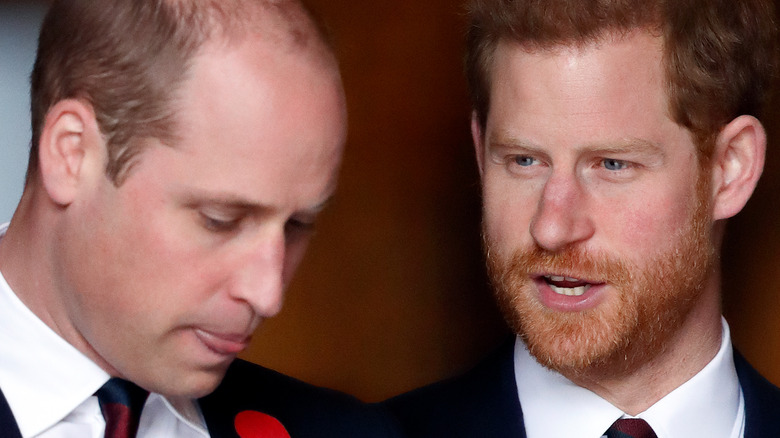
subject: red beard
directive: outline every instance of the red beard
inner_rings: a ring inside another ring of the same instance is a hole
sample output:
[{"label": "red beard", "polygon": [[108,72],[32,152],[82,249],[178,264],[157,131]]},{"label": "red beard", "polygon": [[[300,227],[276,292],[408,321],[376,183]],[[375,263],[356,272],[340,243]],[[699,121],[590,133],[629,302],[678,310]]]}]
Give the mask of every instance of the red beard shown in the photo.
[{"label": "red beard", "polygon": [[[595,371],[604,372],[614,377],[629,374],[664,351],[665,346],[683,323],[700,296],[716,259],[716,254],[711,238],[708,178],[703,176],[697,189],[699,199],[686,226],[673,236],[667,250],[647,259],[643,266],[633,265],[605,253],[588,253],[572,246],[554,254],[538,247],[516,251],[507,258],[493,249],[489,238],[485,239],[488,267],[500,308],[510,325],[523,339],[532,355],[544,366],[569,376]],[[606,283],[610,287],[608,298],[594,308],[580,312],[556,312],[540,303],[532,275],[541,271]]]}]

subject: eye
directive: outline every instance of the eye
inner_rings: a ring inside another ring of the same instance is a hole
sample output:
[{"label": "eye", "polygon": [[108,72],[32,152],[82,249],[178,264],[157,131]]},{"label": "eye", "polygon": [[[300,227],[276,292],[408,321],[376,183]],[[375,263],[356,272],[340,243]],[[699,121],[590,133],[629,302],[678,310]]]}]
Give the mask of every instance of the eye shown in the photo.
[{"label": "eye", "polygon": [[315,223],[313,221],[309,221],[291,218],[287,222],[285,225],[286,230],[289,232],[308,232],[312,231],[315,227]]},{"label": "eye", "polygon": [[240,218],[235,218],[219,217],[219,215],[208,214],[201,211],[200,215],[204,228],[215,233],[225,233],[233,231],[237,229],[240,223]]},{"label": "eye", "polygon": [[522,167],[527,167],[531,166],[536,163],[536,159],[532,157],[523,155],[519,155],[514,157],[514,163]]},{"label": "eye", "polygon": [[307,241],[314,231],[315,225],[313,221],[290,218],[285,225],[285,235],[287,236],[288,244]]},{"label": "eye", "polygon": [[614,159],[604,159],[602,162],[603,166],[608,170],[613,171],[618,171],[626,169],[629,167],[629,163],[625,161]]}]

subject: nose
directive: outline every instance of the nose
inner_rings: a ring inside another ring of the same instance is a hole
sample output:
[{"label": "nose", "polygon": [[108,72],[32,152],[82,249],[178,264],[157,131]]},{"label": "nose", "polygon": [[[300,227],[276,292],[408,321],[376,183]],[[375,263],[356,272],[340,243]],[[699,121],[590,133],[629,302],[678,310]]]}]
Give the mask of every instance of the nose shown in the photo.
[{"label": "nose", "polygon": [[530,230],[532,237],[539,247],[551,252],[555,252],[570,246],[587,240],[593,235],[595,228],[587,208],[588,204],[587,194],[574,174],[560,173],[553,173],[543,186],[542,193],[537,205],[537,209],[531,221]]},{"label": "nose", "polygon": [[235,299],[244,301],[252,307],[256,314],[262,317],[270,317],[276,315],[281,309],[284,297],[286,254],[284,232],[268,233],[258,238],[242,255],[238,268],[234,273],[234,281],[231,288],[231,293]]}]

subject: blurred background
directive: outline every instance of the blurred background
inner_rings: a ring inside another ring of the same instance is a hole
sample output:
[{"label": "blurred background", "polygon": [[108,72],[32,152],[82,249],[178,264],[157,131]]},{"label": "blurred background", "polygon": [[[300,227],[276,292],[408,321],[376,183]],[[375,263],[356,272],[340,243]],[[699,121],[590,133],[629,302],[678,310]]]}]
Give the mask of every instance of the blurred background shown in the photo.
[{"label": "blurred background", "polygon": [[0,1],[0,223],[8,222],[21,196],[31,137],[29,103],[29,75],[34,61],[39,23],[45,11],[45,6],[42,2]]},{"label": "blurred background", "polygon": [[[509,335],[494,305],[484,272],[479,239],[480,196],[469,131],[469,107],[462,71],[462,43],[465,23],[460,0],[394,0],[390,1],[318,0],[310,2],[331,30],[340,55],[350,114],[350,133],[338,195],[319,223],[313,244],[289,291],[283,313],[262,325],[244,358],[316,384],[348,392],[368,401],[375,401],[465,371]],[[746,209],[729,223],[723,258],[726,314],[736,346],[770,380],[780,385],[780,284],[773,276],[780,271],[780,106],[776,105],[766,121],[770,142],[764,176]],[[28,76],[33,61],[36,33],[45,5],[36,1],[0,0],[0,223],[9,220],[21,193],[29,143]]]}]

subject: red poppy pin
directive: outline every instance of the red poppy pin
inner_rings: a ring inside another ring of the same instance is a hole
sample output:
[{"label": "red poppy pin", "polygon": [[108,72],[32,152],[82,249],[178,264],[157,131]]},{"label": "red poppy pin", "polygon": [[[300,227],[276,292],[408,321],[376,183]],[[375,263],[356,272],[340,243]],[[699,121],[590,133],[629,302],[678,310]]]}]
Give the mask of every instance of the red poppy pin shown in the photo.
[{"label": "red poppy pin", "polygon": [[235,425],[236,431],[240,438],[290,438],[289,434],[283,425],[275,418],[269,415],[256,411],[247,410],[239,413],[235,418]]}]

